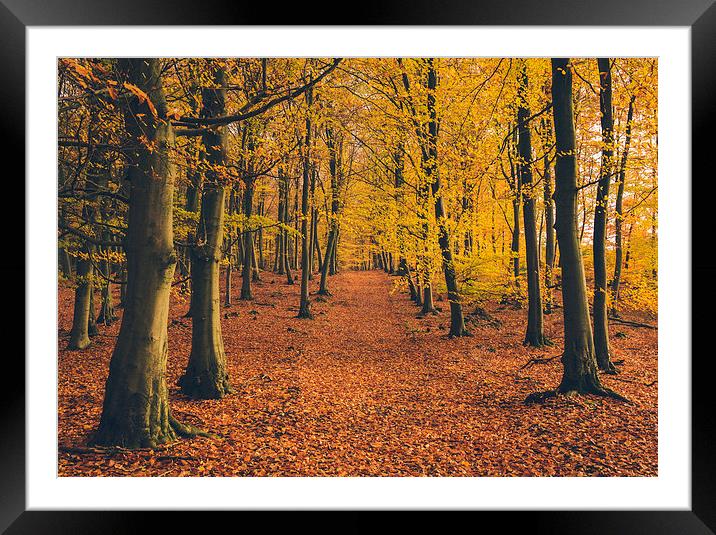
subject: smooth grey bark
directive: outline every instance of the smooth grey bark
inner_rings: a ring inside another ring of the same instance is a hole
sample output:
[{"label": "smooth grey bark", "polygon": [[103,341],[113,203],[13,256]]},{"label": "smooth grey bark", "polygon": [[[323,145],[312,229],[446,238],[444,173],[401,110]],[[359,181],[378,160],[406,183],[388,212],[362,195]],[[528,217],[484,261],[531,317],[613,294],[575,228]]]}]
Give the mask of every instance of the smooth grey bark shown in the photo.
[{"label": "smooth grey bark", "polygon": [[334,250],[336,246],[338,227],[338,218],[340,206],[340,199],[339,194],[342,181],[342,164],[343,144],[342,139],[336,139],[333,128],[326,126],[326,144],[328,148],[329,156],[329,170],[331,186],[331,204],[330,208],[328,237],[325,254],[321,268],[320,286],[318,293],[322,295],[330,295],[327,278],[330,273],[334,257]]},{"label": "smooth grey bark", "polygon": [[125,124],[132,150],[127,153],[130,161],[128,176],[131,186],[126,244],[127,264],[127,284],[125,308],[119,333],[110,363],[100,424],[91,442],[98,445],[132,448],[152,447],[175,440],[180,435],[189,436],[205,433],[177,421],[171,414],[166,381],[166,368],[168,353],[167,329],[170,293],[176,261],[173,239],[172,218],[175,176],[171,153],[175,144],[173,129],[167,117],[167,108],[160,75],[160,60],[152,58],[118,59],[117,66],[121,77],[146,92],[157,114],[156,118],[147,102],[128,97],[123,108]]},{"label": "smooth grey bark", "polygon": [[[244,258],[242,270],[242,284],[240,298],[243,300],[249,300],[253,299],[251,284],[252,280],[254,260],[253,249],[253,233],[249,228],[243,230],[243,242]],[[244,181],[243,212],[246,218],[247,222],[253,213],[253,200],[254,188],[253,169],[249,168],[249,173]]]},{"label": "smooth grey bark", "polygon": [[523,60],[518,76],[518,107],[517,114],[519,174],[522,193],[527,277],[528,301],[528,320],[524,344],[539,348],[549,342],[544,337],[539,258],[535,209],[535,195],[532,182],[532,157],[531,134],[528,121],[531,114],[527,101],[528,79],[526,68],[526,64]]},{"label": "smooth grey bark", "polygon": [[[222,337],[220,315],[219,269],[222,251],[224,224],[225,189],[220,178],[221,168],[226,164],[226,127],[222,126],[202,133],[203,156],[209,165],[205,175],[200,207],[199,225],[194,243],[191,249],[193,290],[192,309],[192,342],[188,365],[179,382],[182,392],[191,398],[200,399],[219,399],[231,392]],[[225,111],[225,74],[223,68],[211,64],[212,86],[202,88],[202,116],[207,117],[223,115]]]},{"label": "smooth grey bark", "polygon": [[564,335],[564,349],[562,354],[563,374],[560,384],[555,390],[531,394],[526,398],[525,403],[539,402],[561,393],[586,393],[628,401],[620,395],[604,387],[598,376],[589,313],[585,275],[576,223],[577,209],[577,172],[575,146],[574,119],[572,97],[572,73],[568,58],[552,58],[552,79],[553,113],[557,155],[555,170],[556,233],[561,256]]},{"label": "smooth grey bark", "polygon": [[289,220],[289,195],[290,183],[288,178],[283,171],[279,168],[279,194],[283,193],[283,221],[284,225],[282,228],[282,257],[281,261],[283,267],[280,273],[286,273],[287,285],[294,285],[294,280],[291,268],[290,255],[290,246],[291,241],[287,227]]},{"label": "smooth grey bark", "polygon": [[310,310],[309,291],[308,287],[309,283],[310,267],[310,239],[308,229],[309,196],[310,192],[311,146],[311,112],[313,97],[313,92],[310,88],[306,93],[307,114],[305,121],[305,139],[303,143],[303,178],[301,204],[301,234],[302,238],[301,257],[301,289],[298,317],[306,319],[312,319],[312,315]]},{"label": "smooth grey bark", "polygon": [[611,292],[611,314],[618,318],[618,305],[623,259],[623,198],[625,186],[626,170],[631,141],[631,135],[635,98],[632,94],[629,105],[625,133],[625,142],[619,168],[618,181],[618,187],[615,206],[615,258],[614,275],[610,286]]},{"label": "smooth grey bark", "polygon": [[600,103],[602,139],[602,158],[595,205],[593,240],[594,282],[593,313],[595,354],[598,366],[600,370],[610,373],[616,373],[616,369],[610,359],[610,352],[607,303],[606,229],[608,213],[609,191],[613,166],[614,142],[613,123],[612,88],[611,66],[609,58],[598,58],[597,62],[599,70],[600,88]]},{"label": "smooth grey bark", "polygon": [[552,134],[549,120],[542,120],[542,130],[543,138],[542,147],[544,152],[543,161],[543,181],[545,225],[545,314],[551,314],[553,309],[553,288],[554,268],[556,252],[555,247],[554,214],[554,208],[550,159],[548,148],[550,138]]},{"label": "smooth grey bark", "polygon": [[71,350],[81,350],[87,348],[91,342],[89,336],[89,322],[91,302],[91,283],[93,267],[88,255],[92,253],[90,248],[85,247],[81,252],[77,260],[77,276],[73,312],[73,319],[69,342],[67,348]]}]

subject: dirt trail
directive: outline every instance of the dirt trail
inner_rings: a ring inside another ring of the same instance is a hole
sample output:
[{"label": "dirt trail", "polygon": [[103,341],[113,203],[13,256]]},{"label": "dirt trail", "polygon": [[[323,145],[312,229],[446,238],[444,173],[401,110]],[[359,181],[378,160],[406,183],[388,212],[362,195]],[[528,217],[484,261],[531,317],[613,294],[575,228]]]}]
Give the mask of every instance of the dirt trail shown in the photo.
[{"label": "dirt trail", "polygon": [[[520,370],[532,357],[555,357],[561,342],[561,314],[548,315],[545,329],[558,346],[538,351],[522,346],[525,312],[487,303],[486,308],[503,322],[502,328],[472,324],[473,338],[446,339],[448,312],[421,319],[404,292],[392,291],[397,279],[378,271],[343,273],[330,279],[331,296],[324,300],[312,294],[314,320],[296,320],[299,285],[287,286],[283,277],[263,272],[263,281],[255,286],[255,299],[222,310],[225,346],[235,393],[221,401],[192,401],[180,396],[175,385],[188,359],[192,323],[183,317],[189,303],[173,299],[169,327],[170,350],[168,378],[175,415],[221,435],[218,439],[180,441],[163,451],[107,454],[60,452],[60,475],[223,475],[228,476],[409,475],[413,476],[590,475],[657,475],[657,386],[646,386],[657,378],[656,331],[620,326],[613,342],[617,358],[625,360],[619,379],[605,377],[603,382],[639,403],[631,406],[595,398],[556,399],[543,406],[526,406],[521,403],[528,393],[556,386],[561,373],[559,359]],[[83,352],[59,351],[60,446],[64,448],[81,447],[98,421],[109,359],[118,327],[117,323],[96,337],[92,348]],[[64,348],[71,321],[71,290],[60,288],[59,347]]]}]

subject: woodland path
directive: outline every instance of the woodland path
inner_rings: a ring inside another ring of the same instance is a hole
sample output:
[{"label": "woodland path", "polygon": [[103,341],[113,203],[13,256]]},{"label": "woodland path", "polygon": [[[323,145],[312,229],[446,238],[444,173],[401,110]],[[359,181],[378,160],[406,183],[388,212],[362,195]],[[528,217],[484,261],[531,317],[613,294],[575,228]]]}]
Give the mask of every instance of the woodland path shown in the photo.
[{"label": "woodland path", "polygon": [[[350,476],[656,475],[657,466],[656,331],[615,325],[615,355],[625,361],[619,378],[605,377],[603,382],[638,402],[635,406],[589,397],[552,400],[541,406],[524,406],[526,394],[556,386],[562,369],[558,359],[520,369],[532,358],[555,357],[561,343],[561,314],[546,316],[546,332],[558,345],[539,351],[522,346],[525,312],[486,302],[484,307],[503,322],[501,327],[470,323],[473,338],[447,339],[448,312],[420,319],[404,291],[393,288],[398,279],[377,271],[347,271],[330,279],[331,297],[311,296],[314,320],[296,320],[299,285],[287,286],[284,277],[265,272],[254,288],[255,300],[223,308],[222,326],[230,374],[235,393],[221,401],[191,401],[180,395],[175,384],[187,362],[191,337],[191,320],[183,318],[189,303],[174,297],[170,311],[168,380],[175,416],[219,434],[216,439],[183,440],[159,451],[105,453],[81,451],[101,412],[102,390],[118,326],[104,327],[90,350],[59,351],[59,410],[60,475],[212,475]],[[60,347],[64,349],[71,320],[72,290],[60,288]],[[318,280],[312,280],[311,290],[317,290]]]}]

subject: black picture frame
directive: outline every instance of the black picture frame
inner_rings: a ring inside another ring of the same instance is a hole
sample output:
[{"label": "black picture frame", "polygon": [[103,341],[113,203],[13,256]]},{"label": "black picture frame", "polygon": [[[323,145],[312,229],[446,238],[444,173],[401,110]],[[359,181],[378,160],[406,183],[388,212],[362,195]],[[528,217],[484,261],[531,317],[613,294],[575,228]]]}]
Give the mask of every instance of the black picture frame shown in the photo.
[{"label": "black picture frame", "polygon": [[[221,0],[121,0],[0,0],[0,106],[3,132],[4,192],[13,199],[25,199],[24,172],[25,134],[25,32],[27,26],[130,25],[162,25],[335,24],[341,22],[359,25],[479,25],[690,26],[691,34],[692,148],[692,252],[692,284],[699,284],[698,299],[692,299],[692,506],[691,511],[483,512],[465,521],[477,527],[476,521],[486,529],[491,519],[513,532],[580,533],[666,533],[701,534],[716,533],[716,427],[711,368],[714,353],[704,341],[712,326],[708,303],[713,303],[716,263],[704,250],[710,243],[705,234],[713,231],[710,219],[712,192],[694,187],[710,188],[714,173],[712,159],[716,114],[716,7],[713,0],[526,0],[480,1],[458,0],[366,0],[341,8],[334,2],[296,3],[292,5]],[[186,513],[25,511],[25,365],[18,357],[18,349],[5,344],[0,436],[0,528],[9,533],[119,533],[140,531],[151,523],[143,517],[161,515],[162,531],[183,531],[188,527]],[[288,517],[271,513],[271,531],[286,526],[294,530],[302,524],[334,533],[373,531],[387,527],[385,520],[376,520],[371,512],[350,512],[335,520],[307,512]],[[25,277],[24,262],[5,262],[0,270],[4,279],[33,284]],[[426,526],[423,513],[402,517],[401,532]],[[5,239],[5,251],[26,251],[25,235],[18,233]],[[224,513],[212,512],[211,523],[215,526],[235,522]],[[11,173],[7,161],[19,166]],[[239,513],[249,517],[258,513]]]}]

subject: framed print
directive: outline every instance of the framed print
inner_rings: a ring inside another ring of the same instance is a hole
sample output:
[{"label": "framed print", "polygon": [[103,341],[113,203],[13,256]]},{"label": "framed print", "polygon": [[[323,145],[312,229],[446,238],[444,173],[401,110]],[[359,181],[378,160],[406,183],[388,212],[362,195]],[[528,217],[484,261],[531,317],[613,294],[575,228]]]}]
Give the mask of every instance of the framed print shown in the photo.
[{"label": "framed print", "polygon": [[716,525],[710,360],[697,340],[709,331],[707,302],[713,268],[708,251],[708,204],[713,111],[716,10],[708,0],[655,6],[643,1],[587,3],[529,2],[366,3],[346,26],[336,25],[327,6],[276,8],[221,2],[54,2],[1,1],[5,161],[23,162],[25,181],[7,199],[25,198],[25,246],[11,244],[19,233],[8,230],[8,250],[25,250],[24,272],[8,259],[5,285],[25,280],[26,362],[10,358],[4,410],[2,525],[9,533],[129,531],[147,511],[161,510],[171,530],[186,521],[174,512],[346,511],[346,517],[325,522],[313,515],[272,516],[290,528],[297,521],[341,531],[372,531],[374,510],[416,511],[401,524],[420,527],[422,510],[473,511],[540,532],[713,533]]}]

